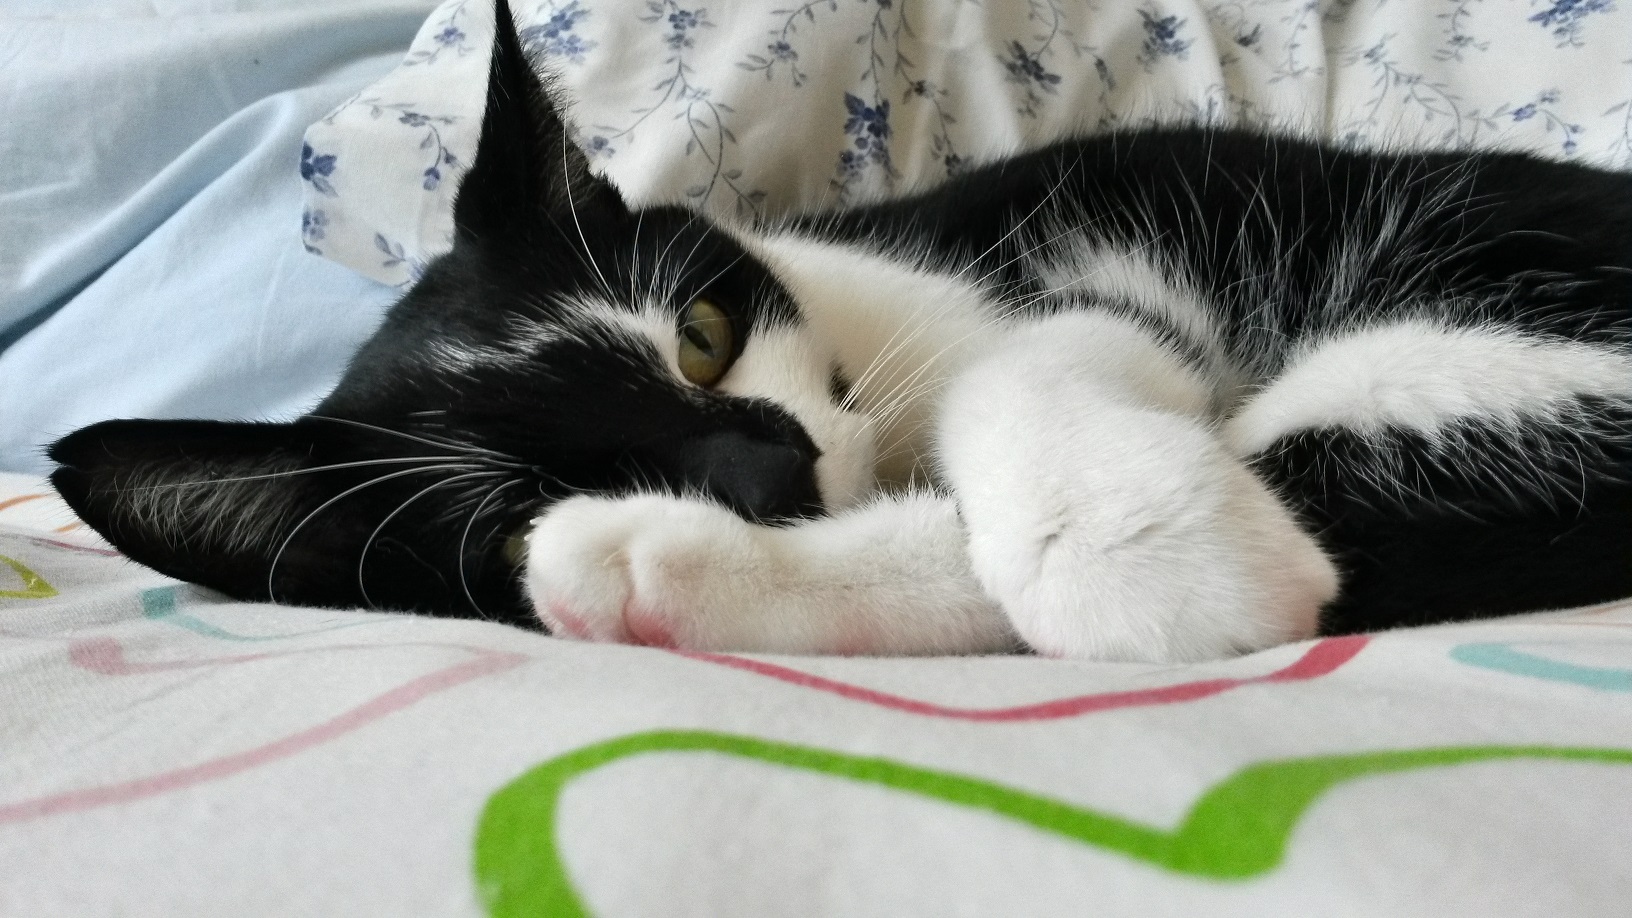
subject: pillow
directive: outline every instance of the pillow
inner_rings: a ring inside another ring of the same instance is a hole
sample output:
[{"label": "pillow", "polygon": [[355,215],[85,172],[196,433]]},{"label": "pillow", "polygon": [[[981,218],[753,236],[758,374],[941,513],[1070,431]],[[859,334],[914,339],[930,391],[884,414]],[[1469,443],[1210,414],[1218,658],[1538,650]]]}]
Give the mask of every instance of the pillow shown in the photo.
[{"label": "pillow", "polygon": [[[1522,149],[1560,158],[1632,168],[1632,5],[1597,0],[1536,0],[1519,4],[1264,0],[1231,3],[1149,0],[1140,3],[956,2],[922,5],[886,0],[766,0],[700,7],[669,0],[511,0],[524,41],[559,78],[584,148],[632,202],[686,202],[725,215],[746,216],[849,202],[937,181],[975,161],[1079,131],[1102,131],[1152,120],[1206,120],[1297,130],[1343,143]],[[425,263],[451,245],[451,202],[476,145],[483,103],[493,13],[486,0],[447,0],[430,16],[399,68],[312,126],[306,135],[304,232],[308,248],[383,282],[406,287]]]}]

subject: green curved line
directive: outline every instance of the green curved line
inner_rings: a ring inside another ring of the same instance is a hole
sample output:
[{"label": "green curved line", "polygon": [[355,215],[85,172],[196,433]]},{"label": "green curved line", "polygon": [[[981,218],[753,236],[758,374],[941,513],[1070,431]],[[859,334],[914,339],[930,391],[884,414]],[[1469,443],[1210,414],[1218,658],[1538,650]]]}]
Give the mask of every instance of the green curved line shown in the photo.
[{"label": "green curved line", "polygon": [[532,768],[491,796],[480,817],[475,843],[475,869],[480,895],[492,917],[584,916],[588,913],[572,886],[557,848],[556,817],[560,793],[575,777],[623,758],[653,752],[711,752],[746,758],[900,790],[962,806],[985,810],[1080,842],[1193,877],[1220,880],[1242,880],[1262,875],[1280,864],[1296,823],[1325,791],[1346,781],[1393,772],[1504,759],[1537,759],[1632,764],[1632,750],[1541,746],[1487,746],[1430,748],[1273,761],[1249,766],[1206,791],[1175,830],[1156,828],[986,781],[872,757],[864,757],[734,735],[700,731],[658,731],[631,735],[584,747]]}]

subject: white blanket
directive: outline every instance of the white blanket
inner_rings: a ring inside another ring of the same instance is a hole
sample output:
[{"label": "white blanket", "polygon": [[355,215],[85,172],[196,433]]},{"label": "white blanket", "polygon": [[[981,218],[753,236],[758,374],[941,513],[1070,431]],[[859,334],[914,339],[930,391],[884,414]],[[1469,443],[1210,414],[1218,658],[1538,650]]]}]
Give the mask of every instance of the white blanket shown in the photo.
[{"label": "white blanket", "polygon": [[[1632,3],[1586,0],[1391,2],[1384,0],[1144,0],[1137,2],[834,0],[754,0],[706,8],[677,0],[511,0],[525,41],[561,79],[585,149],[629,199],[680,202],[739,217],[856,200],[938,181],[970,163],[1081,131],[1099,131],[1155,120],[1206,120],[1278,127],[1346,143],[1519,149],[1604,165],[1632,168]],[[451,240],[451,203],[462,171],[472,160],[482,110],[492,19],[488,0],[446,0],[424,25],[401,66],[316,124],[307,134],[305,234],[308,247],[387,284],[405,285]]]},{"label": "white blanket", "polygon": [[738,657],[562,641],[486,623],[232,603],[131,566],[77,530],[36,481],[0,477],[0,914],[42,918],[224,916],[821,916],[1538,916],[1624,914],[1632,895],[1632,605],[1288,646],[1223,663],[1183,667],[1070,663],[1029,657],[909,660]]}]

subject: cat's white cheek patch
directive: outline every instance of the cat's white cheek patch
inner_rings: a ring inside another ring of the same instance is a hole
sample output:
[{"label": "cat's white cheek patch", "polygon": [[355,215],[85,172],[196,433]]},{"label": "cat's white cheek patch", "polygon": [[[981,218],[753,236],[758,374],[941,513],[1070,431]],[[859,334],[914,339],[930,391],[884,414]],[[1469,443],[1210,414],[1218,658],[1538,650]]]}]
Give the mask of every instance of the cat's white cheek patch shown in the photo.
[{"label": "cat's white cheek patch", "polygon": [[1279,439],[1301,430],[1341,428],[1374,435],[1396,427],[1432,437],[1443,425],[1460,420],[1478,420],[1501,424],[1518,424],[1529,418],[1543,418],[1583,396],[1632,398],[1632,357],[1588,344],[1536,337],[1505,328],[1452,328],[1425,321],[1411,321],[1352,331],[1320,341],[1289,362],[1287,369],[1225,424],[1222,436],[1239,456],[1266,450]]},{"label": "cat's white cheek patch", "polygon": [[754,330],[742,352],[717,388],[723,393],[740,397],[765,399],[795,417],[821,453],[815,472],[825,508],[832,512],[853,506],[871,492],[874,484],[874,433],[870,419],[858,412],[841,411],[833,400],[830,388],[832,358],[818,349],[805,329],[782,326],[762,326]]},{"label": "cat's white cheek patch", "polygon": [[927,455],[935,393],[969,354],[978,351],[997,311],[995,305],[978,284],[983,279],[927,269],[908,260],[886,257],[873,250],[786,234],[766,238],[740,237],[744,245],[761,256],[793,293],[812,339],[821,341],[846,374],[857,409],[879,419],[871,436],[878,455],[872,464],[876,478],[901,484],[914,479]]}]

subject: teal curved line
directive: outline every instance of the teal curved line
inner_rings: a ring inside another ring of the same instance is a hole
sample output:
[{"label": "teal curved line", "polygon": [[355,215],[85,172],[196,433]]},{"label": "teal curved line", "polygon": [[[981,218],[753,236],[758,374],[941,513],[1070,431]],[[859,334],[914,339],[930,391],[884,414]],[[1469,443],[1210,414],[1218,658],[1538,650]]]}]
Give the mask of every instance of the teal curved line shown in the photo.
[{"label": "teal curved line", "polygon": [[1476,667],[1521,676],[1577,685],[1598,690],[1632,693],[1632,669],[1607,667],[1593,667],[1552,660],[1522,651],[1504,643],[1469,643],[1454,647],[1450,652],[1451,659]]},{"label": "teal curved line", "polygon": [[144,618],[180,627],[206,637],[225,641],[247,643],[278,640],[368,625],[377,625],[389,619],[355,621],[292,632],[269,635],[252,635],[235,633],[218,627],[193,614],[180,610],[179,586],[172,585],[143,590],[140,596]]}]

